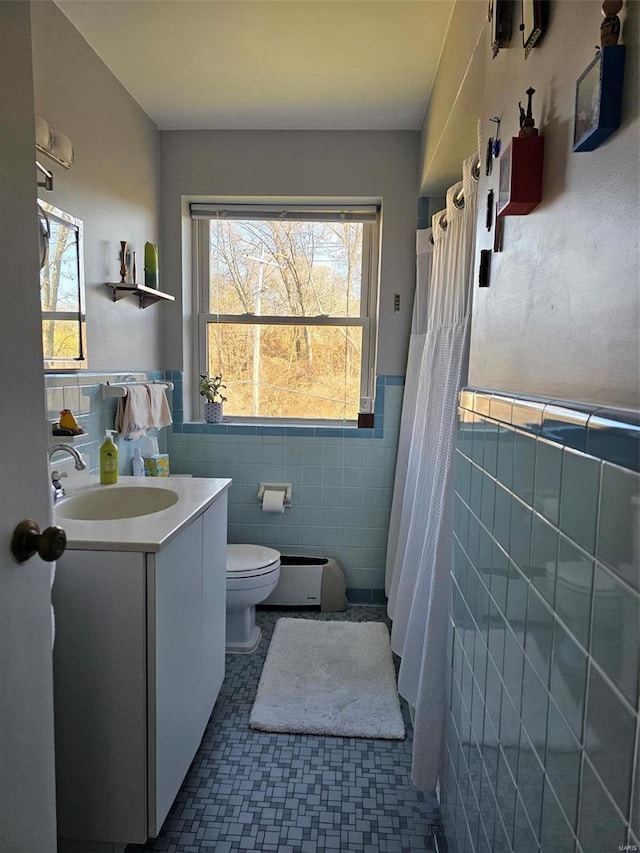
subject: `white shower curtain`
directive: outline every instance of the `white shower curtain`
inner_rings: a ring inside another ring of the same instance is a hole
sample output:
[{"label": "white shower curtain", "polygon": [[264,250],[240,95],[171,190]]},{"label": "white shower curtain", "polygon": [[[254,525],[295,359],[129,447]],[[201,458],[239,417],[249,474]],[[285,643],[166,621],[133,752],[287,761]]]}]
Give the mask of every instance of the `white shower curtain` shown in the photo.
[{"label": "white shower curtain", "polygon": [[[391,648],[401,657],[398,690],[415,709],[412,778],[417,787],[427,792],[436,788],[441,760],[445,703],[446,645],[452,539],[452,496],[451,479],[458,389],[466,379],[478,185],[471,172],[478,159],[475,154],[463,163],[463,180],[447,191],[446,209],[432,218],[433,249],[429,271],[428,252],[419,252],[429,235],[419,237],[418,274],[412,330],[406,379],[387,559],[388,613],[392,620]],[[455,203],[461,189],[464,193],[464,206],[460,209]]]},{"label": "white shower curtain", "polygon": [[411,512],[403,512],[404,496],[413,494],[415,483],[414,478],[407,482],[409,475],[417,473],[408,466],[418,394],[418,383],[424,351],[428,324],[428,297],[430,286],[434,242],[432,236],[432,228],[417,231],[416,244],[416,285],[413,309],[411,333],[409,343],[404,392],[395,473],[394,489],[389,527],[385,581],[385,592],[389,597],[396,564],[403,558],[403,550],[398,548],[398,542],[406,540]]}]

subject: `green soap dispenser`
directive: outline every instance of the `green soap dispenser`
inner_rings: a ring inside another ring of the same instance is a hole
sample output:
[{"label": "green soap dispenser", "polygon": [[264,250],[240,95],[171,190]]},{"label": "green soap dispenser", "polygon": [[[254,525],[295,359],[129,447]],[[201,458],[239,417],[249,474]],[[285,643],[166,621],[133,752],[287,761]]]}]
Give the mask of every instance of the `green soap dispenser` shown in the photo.
[{"label": "green soap dispenser", "polygon": [[101,446],[100,451],[100,483],[105,485],[112,484],[116,484],[118,480],[118,450],[111,435],[117,431],[107,429],[105,432],[105,440]]}]

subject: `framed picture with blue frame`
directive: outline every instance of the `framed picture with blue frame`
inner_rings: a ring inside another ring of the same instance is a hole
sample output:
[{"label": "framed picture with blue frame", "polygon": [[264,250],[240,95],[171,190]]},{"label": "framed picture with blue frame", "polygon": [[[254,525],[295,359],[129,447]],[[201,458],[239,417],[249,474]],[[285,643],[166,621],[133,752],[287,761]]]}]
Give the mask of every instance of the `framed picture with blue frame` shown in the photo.
[{"label": "framed picture with blue frame", "polygon": [[600,48],[593,60],[578,79],[576,86],[574,135],[573,152],[593,151],[620,126],[623,88],[625,49],[625,45],[608,45]]}]

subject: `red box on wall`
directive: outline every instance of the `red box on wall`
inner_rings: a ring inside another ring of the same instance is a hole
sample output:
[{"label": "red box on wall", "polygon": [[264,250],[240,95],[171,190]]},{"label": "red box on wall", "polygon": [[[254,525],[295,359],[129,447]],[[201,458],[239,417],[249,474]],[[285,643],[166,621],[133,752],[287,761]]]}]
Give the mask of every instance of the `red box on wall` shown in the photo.
[{"label": "red box on wall", "polygon": [[544,152],[544,136],[531,136],[529,137],[513,137],[511,141],[505,148],[500,159],[498,206],[497,212],[499,216],[527,214],[541,202]]}]

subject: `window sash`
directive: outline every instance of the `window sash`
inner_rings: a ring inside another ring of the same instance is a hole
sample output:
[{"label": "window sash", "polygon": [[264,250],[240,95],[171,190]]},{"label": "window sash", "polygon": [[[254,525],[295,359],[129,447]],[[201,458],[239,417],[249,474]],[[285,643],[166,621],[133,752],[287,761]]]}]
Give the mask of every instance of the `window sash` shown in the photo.
[{"label": "window sash", "polygon": [[370,323],[369,317],[336,317],[325,315],[306,316],[302,315],[258,315],[244,313],[246,314],[200,314],[206,324],[221,323],[239,325],[283,325],[306,326],[357,326],[368,330]]},{"label": "window sash", "polygon": [[[219,218],[216,207],[229,211],[230,207],[236,208],[234,219],[277,218],[274,212],[283,211],[283,206],[219,205],[190,203],[190,210],[193,221],[192,236],[192,263],[194,287],[193,294],[198,309],[197,320],[197,345],[194,349],[194,419],[199,418],[199,397],[196,380],[207,361],[207,326],[211,323],[258,325],[292,325],[359,326],[363,328],[360,388],[360,397],[373,397],[375,392],[375,373],[377,326],[378,283],[377,278],[380,205],[371,205],[366,219],[358,220],[363,221],[360,317],[345,317],[289,315],[282,316],[245,314],[223,315],[201,311],[202,307],[209,307],[210,291],[210,270],[209,237],[210,221]],[[328,211],[326,220],[340,221],[340,215],[336,216],[336,210],[343,212],[355,209],[349,205],[337,205],[329,212],[328,206],[320,207],[298,206],[298,210],[308,210],[308,215],[298,217],[311,221],[323,221],[317,214],[322,210]],[[269,417],[269,422],[295,423],[296,419],[285,416],[281,418]],[[239,418],[238,422],[256,422],[263,418]],[[265,215],[261,217],[255,215],[260,209]],[[329,425],[338,421],[326,421]],[[293,205],[286,210],[291,213]]]},{"label": "window sash", "polygon": [[[215,351],[216,345],[213,338],[224,341],[228,332],[246,342],[255,359],[256,353],[254,336],[260,336],[260,328],[278,334],[294,327],[300,335],[309,335],[312,339],[314,366],[323,359],[321,350],[316,355],[317,335],[328,335],[333,341],[346,335],[345,347],[356,345],[360,350],[360,358],[350,360],[359,373],[359,386],[354,387],[354,371],[340,370],[328,374],[320,366],[319,373],[312,370],[315,380],[309,388],[268,369],[271,362],[268,350],[260,349],[258,376],[255,371],[256,363],[239,378],[237,407],[228,404],[233,422],[247,422],[292,423],[338,425],[355,424],[362,382],[361,365],[361,349],[366,323],[357,322],[346,325],[339,323],[324,323],[304,324],[293,319],[293,323],[267,325],[248,322],[237,323],[233,317],[229,323],[208,322],[204,315],[201,319],[202,336],[206,338]],[[280,391],[286,402],[280,401],[280,409],[275,411],[269,404],[269,399],[275,390]],[[210,366],[214,373],[224,373],[224,368],[217,362]],[[326,411],[323,415],[307,415],[317,401],[317,411]],[[295,400],[297,395],[309,401],[309,406],[300,406]],[[328,388],[325,381],[328,375],[333,377]],[[251,388],[251,399],[247,399],[246,387]],[[344,399],[340,380],[344,377]],[[333,417],[328,413],[333,409]]]},{"label": "window sash", "polygon": [[42,310],[41,313],[43,319],[54,320],[61,320],[84,321],[86,318],[84,314],[78,311],[66,311],[66,312]]}]

